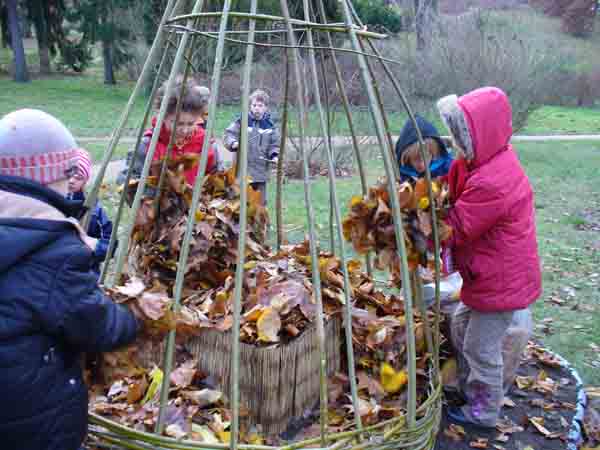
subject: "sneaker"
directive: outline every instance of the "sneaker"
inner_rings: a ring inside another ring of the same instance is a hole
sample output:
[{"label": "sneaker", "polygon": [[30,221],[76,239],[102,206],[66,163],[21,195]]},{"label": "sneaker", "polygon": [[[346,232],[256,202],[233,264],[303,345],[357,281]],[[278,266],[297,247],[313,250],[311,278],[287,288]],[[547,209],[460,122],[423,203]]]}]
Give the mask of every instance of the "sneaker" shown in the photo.
[{"label": "sneaker", "polygon": [[490,430],[495,429],[495,426],[486,425],[475,422],[466,417],[461,407],[451,407],[453,406],[447,408],[447,415],[450,421],[458,424],[465,425],[473,426],[482,429]]}]

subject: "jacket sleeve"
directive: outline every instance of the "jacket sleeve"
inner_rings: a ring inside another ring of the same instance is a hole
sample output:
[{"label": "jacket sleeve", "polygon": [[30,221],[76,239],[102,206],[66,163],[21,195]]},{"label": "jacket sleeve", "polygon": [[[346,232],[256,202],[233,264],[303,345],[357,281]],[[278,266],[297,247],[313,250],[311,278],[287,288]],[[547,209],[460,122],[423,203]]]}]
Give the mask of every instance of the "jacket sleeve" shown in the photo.
[{"label": "jacket sleeve", "polygon": [[97,285],[97,275],[89,269],[90,264],[89,253],[82,251],[80,247],[73,246],[74,249],[66,259],[63,265],[58,271],[53,287],[50,292],[49,303],[43,314],[42,320],[49,333],[60,336],[69,344],[80,351],[91,352],[110,351],[128,344],[134,340],[140,328],[140,324],[131,312],[124,307],[115,303],[103,293]]},{"label": "jacket sleeve", "polygon": [[223,140],[224,145],[228,150],[234,152],[238,150],[231,147],[234,143],[239,141],[240,137],[240,122],[241,121],[237,120],[232,123],[226,128]]},{"label": "jacket sleeve", "polygon": [[148,147],[151,139],[145,136],[140,142],[139,146],[135,149],[133,149],[128,152],[125,166],[118,175],[117,180],[117,184],[121,185],[125,183],[129,167],[133,163],[131,178],[133,180],[140,178],[143,168]]},{"label": "jacket sleeve", "polygon": [[478,239],[493,226],[497,223],[499,219],[503,216],[505,208],[505,202],[504,195],[496,188],[485,183],[467,183],[464,190],[457,199],[454,206],[450,211],[446,220],[453,230],[452,236],[446,244],[450,247],[458,247],[466,245]]},{"label": "jacket sleeve", "polygon": [[96,217],[97,235],[88,234],[91,236],[97,238],[98,242],[94,252],[94,256],[99,262],[103,262],[105,260],[113,227],[112,221],[111,221],[102,207],[98,206],[96,212]]},{"label": "jacket sleeve", "polygon": [[267,152],[266,158],[271,159],[279,156],[281,136],[279,131],[277,127],[273,127],[272,132],[270,136],[270,145]]}]

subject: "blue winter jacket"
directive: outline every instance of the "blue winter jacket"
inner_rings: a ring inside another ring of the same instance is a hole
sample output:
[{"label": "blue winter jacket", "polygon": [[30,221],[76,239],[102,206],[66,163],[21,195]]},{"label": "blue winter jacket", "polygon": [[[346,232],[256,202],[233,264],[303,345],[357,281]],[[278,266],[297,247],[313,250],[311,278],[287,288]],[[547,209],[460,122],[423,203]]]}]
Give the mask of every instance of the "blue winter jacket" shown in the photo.
[{"label": "blue winter jacket", "polygon": [[[446,175],[448,172],[453,159],[445,143],[441,138],[438,131],[434,125],[422,117],[417,115],[415,119],[422,135],[423,139],[430,138],[435,139],[439,144],[441,151],[440,157],[430,162],[430,171],[433,178]],[[395,150],[402,181],[413,178],[419,178],[424,176],[424,173],[419,173],[411,166],[401,164],[402,155],[407,148],[418,141],[417,130],[410,119],[405,124],[397,141]]]},{"label": "blue winter jacket", "polygon": [[[89,225],[86,233],[91,237],[99,240],[93,254],[94,261],[93,266],[93,270],[99,274],[100,270],[100,264],[105,261],[108,250],[109,243],[113,227],[112,222],[100,204],[98,201],[91,214]],[[81,192],[67,194],[67,199],[79,202],[83,208],[83,204],[85,201],[85,194]]]},{"label": "blue winter jacket", "polygon": [[[0,396],[3,406],[0,410],[0,448],[5,450],[77,450],[86,434],[88,394],[82,376],[81,359],[84,352],[110,351],[129,343],[135,338],[139,325],[132,314],[106,297],[98,287],[96,274],[91,270],[92,252],[81,240],[75,226],[65,220],[30,218],[24,217],[0,218],[0,348]],[[73,204],[59,194],[35,182],[18,177],[0,176],[0,194],[10,193],[17,194],[17,199],[26,198],[38,200],[44,211],[56,209],[69,217],[74,214]],[[0,209],[10,206],[0,204]]]}]

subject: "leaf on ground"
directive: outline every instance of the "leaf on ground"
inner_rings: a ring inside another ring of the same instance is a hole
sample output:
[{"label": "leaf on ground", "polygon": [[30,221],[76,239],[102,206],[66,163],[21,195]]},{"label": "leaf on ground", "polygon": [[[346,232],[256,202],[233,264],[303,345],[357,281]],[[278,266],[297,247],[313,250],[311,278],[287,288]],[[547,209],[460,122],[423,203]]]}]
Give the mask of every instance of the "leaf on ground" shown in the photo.
[{"label": "leaf on ground", "polygon": [[194,360],[189,360],[184,363],[179,367],[171,373],[170,380],[172,384],[179,388],[183,388],[187,387],[192,383],[193,379],[197,372],[198,361]]},{"label": "leaf on ground", "polygon": [[451,424],[448,428],[444,430],[444,435],[449,438],[455,442],[459,442],[465,439],[465,432],[464,428],[460,426],[455,424]]},{"label": "leaf on ground", "polygon": [[201,408],[205,408],[206,407],[214,404],[221,400],[223,396],[222,392],[216,390],[206,389],[201,389],[203,390],[185,391],[182,392],[182,397],[189,400],[193,403],[197,405]]},{"label": "leaf on ground", "polygon": [[488,447],[488,441],[490,441],[486,438],[477,437],[475,441],[471,441],[468,445],[472,448],[483,449],[487,449]]}]

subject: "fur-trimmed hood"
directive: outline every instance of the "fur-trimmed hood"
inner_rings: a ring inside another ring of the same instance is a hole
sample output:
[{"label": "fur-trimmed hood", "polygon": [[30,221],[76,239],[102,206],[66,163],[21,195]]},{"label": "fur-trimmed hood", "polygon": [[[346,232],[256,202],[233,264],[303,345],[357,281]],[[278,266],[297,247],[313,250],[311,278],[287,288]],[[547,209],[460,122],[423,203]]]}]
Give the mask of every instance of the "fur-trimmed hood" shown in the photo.
[{"label": "fur-trimmed hood", "polygon": [[497,87],[483,87],[460,97],[452,95],[443,98],[438,101],[437,106],[441,116],[457,144],[465,152],[465,157],[470,163],[471,168],[479,167],[501,152],[508,149],[513,130],[512,125],[512,110],[507,95]]}]

